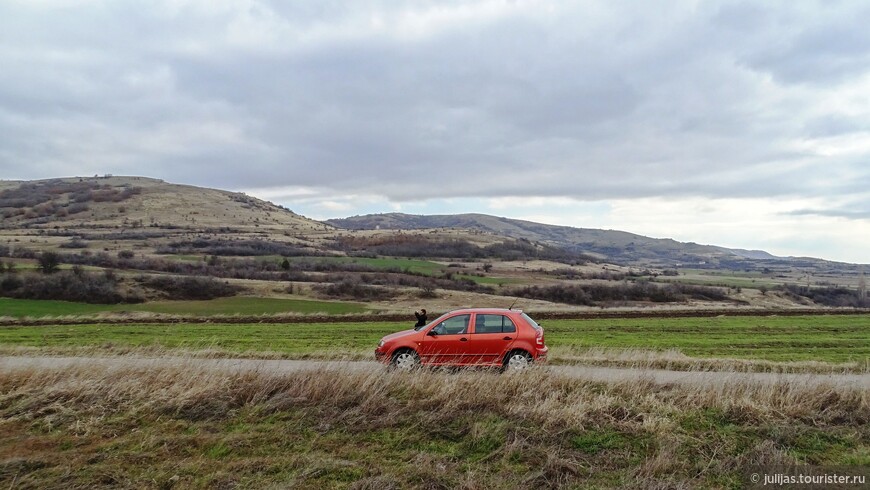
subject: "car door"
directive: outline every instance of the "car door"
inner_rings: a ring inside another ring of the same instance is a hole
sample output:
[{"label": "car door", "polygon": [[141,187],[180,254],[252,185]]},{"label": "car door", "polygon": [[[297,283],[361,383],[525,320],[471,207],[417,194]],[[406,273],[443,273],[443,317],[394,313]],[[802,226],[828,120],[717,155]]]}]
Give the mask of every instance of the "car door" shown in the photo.
[{"label": "car door", "polygon": [[512,346],[516,338],[516,327],[509,317],[499,314],[475,314],[474,327],[469,342],[469,354],[473,362],[481,364],[501,364],[504,355]]},{"label": "car door", "polygon": [[419,353],[422,364],[463,364],[466,358],[469,336],[471,314],[460,314],[445,319],[431,328],[424,337],[420,344]]}]

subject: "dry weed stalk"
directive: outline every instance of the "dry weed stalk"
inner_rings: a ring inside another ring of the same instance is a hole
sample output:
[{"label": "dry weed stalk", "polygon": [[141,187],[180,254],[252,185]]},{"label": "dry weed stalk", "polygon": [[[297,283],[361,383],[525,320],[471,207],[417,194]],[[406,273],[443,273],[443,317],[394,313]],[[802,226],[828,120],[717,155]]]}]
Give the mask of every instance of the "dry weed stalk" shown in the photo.
[{"label": "dry weed stalk", "polygon": [[[219,428],[238,423],[256,424],[273,417],[283,421],[267,430],[284,430],[280,424],[305,424],[300,431],[325,445],[339,436],[340,444],[364,444],[379,434],[443,444],[447,441],[478,455],[473,465],[435,451],[412,450],[356,478],[352,488],[424,488],[428,486],[456,488],[570,487],[603,474],[621,474],[631,488],[696,488],[731,477],[750,464],[794,464],[797,460],[777,438],[794,430],[861,431],[858,440],[867,441],[866,427],[870,424],[870,392],[841,385],[810,385],[788,382],[758,384],[741,380],[712,386],[655,384],[648,379],[604,383],[585,381],[538,369],[507,375],[480,371],[399,373],[338,362],[318,369],[287,372],[207,368],[196,358],[157,360],[152,366],[101,364],[58,370],[24,369],[0,373],[0,432],[14,431],[23,442],[42,434],[61,434],[104,441],[129,440],[144,452],[128,456],[146,461],[154,457],[146,449],[157,446],[167,455],[188,460],[188,467],[207,468],[218,457],[238,451],[256,453],[260,444],[278,444],[261,431],[252,436]],[[262,468],[277,464],[293,475],[282,484],[317,489],[322,477],[358,469],[367,456],[348,457],[343,445],[329,451],[223,459],[214,484],[232,485],[245,475],[262,475]],[[131,467],[98,466],[101,473],[84,482],[122,486],[142,486]],[[199,427],[208,432],[185,440],[206,455],[191,457],[177,435],[145,432],[139,440],[130,435],[142,425],[170,430],[174,427]],[[0,483],[6,466],[12,474],[36,464],[32,458],[0,460]],[[721,427],[737,428],[756,435],[744,450]],[[41,459],[63,468],[65,453],[41,454]],[[164,478],[174,477],[174,465],[152,470]],[[79,469],[102,454],[81,457]],[[186,475],[188,486],[207,486]],[[514,459],[530,467],[514,467]]]}]

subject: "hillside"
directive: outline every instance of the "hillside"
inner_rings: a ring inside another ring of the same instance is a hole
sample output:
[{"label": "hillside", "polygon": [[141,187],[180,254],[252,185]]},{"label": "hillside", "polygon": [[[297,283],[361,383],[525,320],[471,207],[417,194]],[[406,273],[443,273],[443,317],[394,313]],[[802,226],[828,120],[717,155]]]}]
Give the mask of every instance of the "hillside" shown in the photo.
[{"label": "hillside", "polygon": [[463,229],[543,243],[598,257],[606,261],[632,266],[666,268],[690,268],[736,270],[772,268],[799,268],[815,272],[844,273],[859,273],[862,266],[829,261],[815,258],[778,257],[764,251],[756,250],[732,249],[716,246],[681,242],[671,239],[652,238],[623,231],[582,228],[544,224],[521,220],[482,214],[434,215],[412,215],[400,213],[386,213],[327,220],[328,224],[347,230],[412,230],[435,229]]},{"label": "hillside", "polygon": [[401,229],[460,228],[475,230],[516,238],[521,238],[567,248],[622,263],[669,267],[684,266],[713,263],[717,265],[730,266],[742,261],[742,256],[724,248],[679,242],[671,239],[656,239],[621,231],[580,228],[544,224],[481,214],[439,215],[425,216],[390,213],[330,220],[326,222],[337,227],[354,230],[371,229]]},{"label": "hillside", "polygon": [[303,217],[279,206],[240,193],[168,183],[161,180],[142,177],[81,177],[28,181],[0,181],[0,214],[3,218],[0,228],[8,230],[12,229],[143,228],[185,228],[189,229],[226,228],[246,230],[293,230],[304,231],[325,228],[323,224]]},{"label": "hillside", "polygon": [[[77,303],[120,304],[118,310],[220,312],[321,311],[408,311],[423,305],[434,312],[478,304],[509,305],[520,296],[524,308],[558,311],[603,307],[667,307],[713,308],[746,305],[766,308],[863,305],[864,279],[858,266],[807,259],[777,258],[759,251],[729,249],[646,237],[621,231],[572,228],[477,214],[448,216],[372,215],[322,223],[303,217],[283,207],[239,193],[175,184],[143,177],[79,177],[22,182],[0,181],[0,264],[4,275],[0,279],[0,313],[32,314],[45,308],[28,300],[77,301],[46,307],[53,311],[99,311]],[[34,274],[52,254],[66,272]],[[160,303],[207,300],[223,298],[228,302],[176,306]]]}]

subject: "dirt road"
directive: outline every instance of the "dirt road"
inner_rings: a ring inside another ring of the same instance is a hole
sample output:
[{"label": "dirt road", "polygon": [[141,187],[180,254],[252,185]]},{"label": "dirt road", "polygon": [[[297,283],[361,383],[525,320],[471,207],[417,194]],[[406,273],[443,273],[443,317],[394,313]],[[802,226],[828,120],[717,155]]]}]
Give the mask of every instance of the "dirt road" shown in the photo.
[{"label": "dirt road", "polygon": [[[140,369],[157,368],[178,365],[188,365],[194,368],[206,368],[230,372],[256,372],[279,373],[330,369],[377,370],[386,368],[373,361],[350,361],[346,362],[295,360],[212,359],[170,357],[146,358],[140,357],[41,357],[9,356],[0,358],[0,372],[26,369],[49,370],[60,370],[81,367],[96,367],[104,369],[136,368]],[[870,374],[789,374],[693,371],[689,372],[654,369],[634,369],[585,366],[562,366],[552,365],[539,368],[553,373],[600,382],[615,382],[642,379],[661,384],[679,384],[717,386],[738,382],[746,382],[766,384],[786,382],[807,385],[828,385],[861,389],[870,389]]]}]

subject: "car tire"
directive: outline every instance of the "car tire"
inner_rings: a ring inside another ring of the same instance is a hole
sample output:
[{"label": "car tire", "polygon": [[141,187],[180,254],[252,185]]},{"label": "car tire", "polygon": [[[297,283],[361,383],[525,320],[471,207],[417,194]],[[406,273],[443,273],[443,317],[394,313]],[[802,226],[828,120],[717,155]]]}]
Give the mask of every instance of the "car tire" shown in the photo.
[{"label": "car tire", "polygon": [[533,361],[532,357],[528,352],[521,350],[516,350],[508,353],[505,357],[503,364],[503,371],[521,371],[532,366]]},{"label": "car tire", "polygon": [[417,353],[410,349],[401,349],[393,354],[390,364],[391,368],[403,371],[410,371],[420,367],[420,359]]}]

